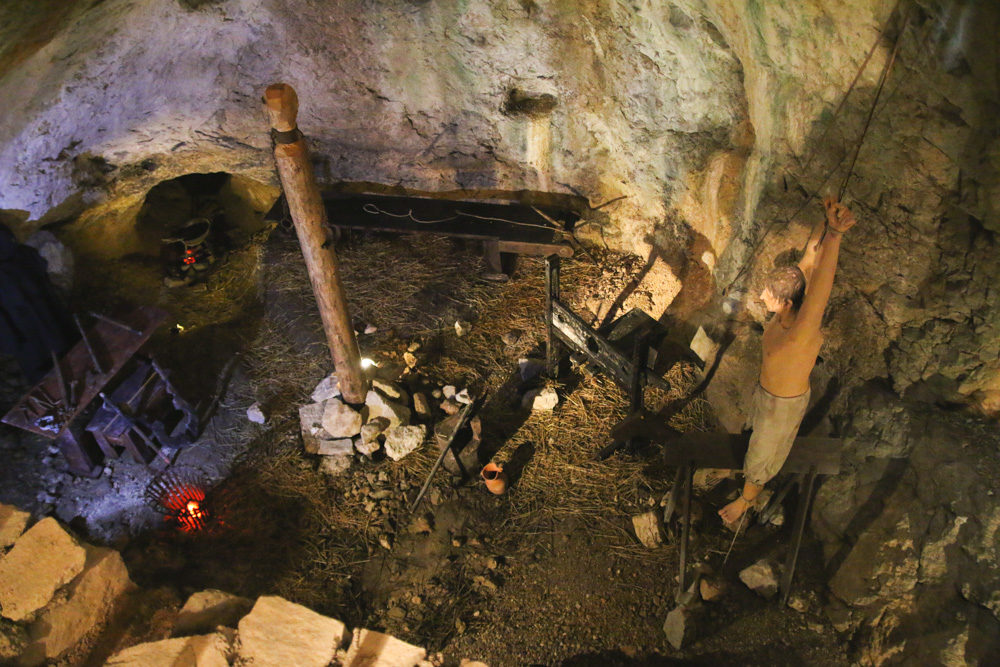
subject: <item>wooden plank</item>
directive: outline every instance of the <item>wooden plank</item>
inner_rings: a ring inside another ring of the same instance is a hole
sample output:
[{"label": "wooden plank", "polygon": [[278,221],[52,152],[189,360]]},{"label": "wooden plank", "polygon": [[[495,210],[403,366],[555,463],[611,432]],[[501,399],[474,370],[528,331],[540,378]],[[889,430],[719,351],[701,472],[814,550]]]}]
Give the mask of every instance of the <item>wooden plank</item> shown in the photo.
[{"label": "wooden plank", "polygon": [[[637,437],[664,445],[662,456],[665,463],[672,465],[681,465],[693,460],[696,466],[739,470],[743,468],[743,462],[749,441],[749,434],[734,434],[714,432],[687,433],[679,437],[658,416],[647,411],[642,411],[628,417],[612,429],[612,439],[623,441]],[[814,465],[818,474],[835,475],[839,473],[843,440],[835,438],[806,436],[797,438],[780,473],[806,473]]]},{"label": "wooden plank", "polygon": [[[151,306],[140,306],[121,319],[122,324],[138,332],[138,334],[104,320],[98,320],[87,331],[87,337],[94,352],[102,358],[107,372],[101,375],[94,369],[91,355],[83,341],[78,341],[61,360],[62,372],[68,384],[76,383],[79,393],[75,405],[67,406],[62,403],[57,369],[50,370],[0,421],[50,439],[56,439],[63,427],[74,420],[145,343],[168,316],[167,312]],[[47,397],[54,399],[60,405],[59,416],[54,426],[44,428],[37,423],[47,413],[34,410],[32,404]]]},{"label": "wooden plank", "polygon": [[516,241],[511,241],[498,239],[499,249],[502,252],[522,255],[541,256],[545,257],[554,254],[566,258],[573,256],[574,252],[572,246],[562,243],[540,243]]}]

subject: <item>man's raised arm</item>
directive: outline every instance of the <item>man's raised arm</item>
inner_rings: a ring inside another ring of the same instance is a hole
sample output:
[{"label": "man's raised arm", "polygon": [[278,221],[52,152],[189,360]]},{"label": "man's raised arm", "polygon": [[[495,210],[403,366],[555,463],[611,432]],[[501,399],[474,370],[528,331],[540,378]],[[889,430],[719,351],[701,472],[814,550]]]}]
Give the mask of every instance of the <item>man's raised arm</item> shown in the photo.
[{"label": "man's raised arm", "polygon": [[820,247],[820,243],[826,224],[825,219],[820,219],[813,227],[804,249],[803,254],[797,265],[802,272],[807,285],[811,280],[815,267]]},{"label": "man's raised arm", "polygon": [[807,331],[818,330],[831,293],[838,260],[842,234],[850,229],[857,222],[847,207],[826,197],[823,204],[826,210],[827,226],[826,236],[819,248],[811,278],[807,283],[803,303],[796,318],[794,328]]}]

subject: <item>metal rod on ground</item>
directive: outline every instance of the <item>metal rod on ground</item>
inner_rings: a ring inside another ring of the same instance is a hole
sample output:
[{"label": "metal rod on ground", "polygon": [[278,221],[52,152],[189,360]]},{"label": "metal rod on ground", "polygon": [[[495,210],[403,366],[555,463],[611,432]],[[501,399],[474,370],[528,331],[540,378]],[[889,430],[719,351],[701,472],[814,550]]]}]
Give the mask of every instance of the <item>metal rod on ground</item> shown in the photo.
[{"label": "metal rod on ground", "polygon": [[815,481],[817,474],[814,465],[806,476],[805,483],[800,485],[800,501],[799,510],[796,520],[796,529],[793,547],[786,562],[785,571],[782,582],[782,595],[781,602],[783,606],[787,604],[790,593],[792,581],[808,513]]},{"label": "metal rod on ground", "polygon": [[89,311],[88,313],[90,316],[122,329],[138,336],[143,336],[142,332],[120,321],[95,312]]},{"label": "metal rod on ground", "polygon": [[684,467],[684,477],[683,481],[684,487],[682,534],[679,557],[678,599],[684,593],[685,589],[686,560],[688,543],[690,531],[690,515],[693,475],[694,467],[693,462],[687,462]]},{"label": "metal rod on ground", "polygon": [[676,473],[674,483],[670,492],[668,501],[663,512],[663,519],[664,523],[669,522],[671,517],[676,509],[677,505],[677,501],[680,496],[681,487],[683,480],[684,466],[680,466]]},{"label": "metal rod on ground", "polygon": [[459,414],[459,418],[454,428],[421,489],[414,501],[410,509],[411,514],[415,511],[427,490],[435,474],[442,463],[445,457],[450,450],[453,442],[458,433],[464,425],[475,402],[466,405]]},{"label": "metal rod on ground", "polygon": [[79,332],[91,359],[98,373],[103,375],[105,372],[82,325],[78,316],[74,313],[73,318],[74,322]]},{"label": "metal rod on ground", "polygon": [[327,234],[327,216],[313,172],[304,138],[297,127],[298,98],[290,85],[278,83],[267,87],[263,98],[271,123],[274,142],[274,156],[285,197],[299,241],[344,399],[353,404],[363,403],[367,392],[367,382],[362,374],[359,349],[349,315],[336,257]]}]

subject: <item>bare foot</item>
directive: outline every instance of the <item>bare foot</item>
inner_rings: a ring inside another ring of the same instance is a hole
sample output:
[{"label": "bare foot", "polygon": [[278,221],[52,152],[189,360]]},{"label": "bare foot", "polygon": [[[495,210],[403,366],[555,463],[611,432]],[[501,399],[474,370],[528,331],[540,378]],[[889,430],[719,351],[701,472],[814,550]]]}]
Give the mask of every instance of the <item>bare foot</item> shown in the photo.
[{"label": "bare foot", "polygon": [[742,515],[746,512],[750,505],[741,495],[735,500],[731,502],[717,512],[726,524],[733,524],[739,520]]}]

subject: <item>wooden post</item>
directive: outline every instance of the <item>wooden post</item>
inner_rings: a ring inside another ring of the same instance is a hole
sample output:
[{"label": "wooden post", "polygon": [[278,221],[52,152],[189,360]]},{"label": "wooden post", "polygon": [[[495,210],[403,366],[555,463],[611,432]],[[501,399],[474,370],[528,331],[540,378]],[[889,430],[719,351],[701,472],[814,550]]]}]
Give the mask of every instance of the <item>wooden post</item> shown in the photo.
[{"label": "wooden post", "polygon": [[297,95],[291,86],[281,83],[270,85],[264,93],[264,103],[269,115],[275,142],[274,153],[283,190],[301,247],[344,399],[350,403],[363,404],[367,391],[367,384],[361,371],[359,348],[350,320],[331,237],[328,233],[326,211],[317,186],[304,139],[296,124],[298,105]]}]

